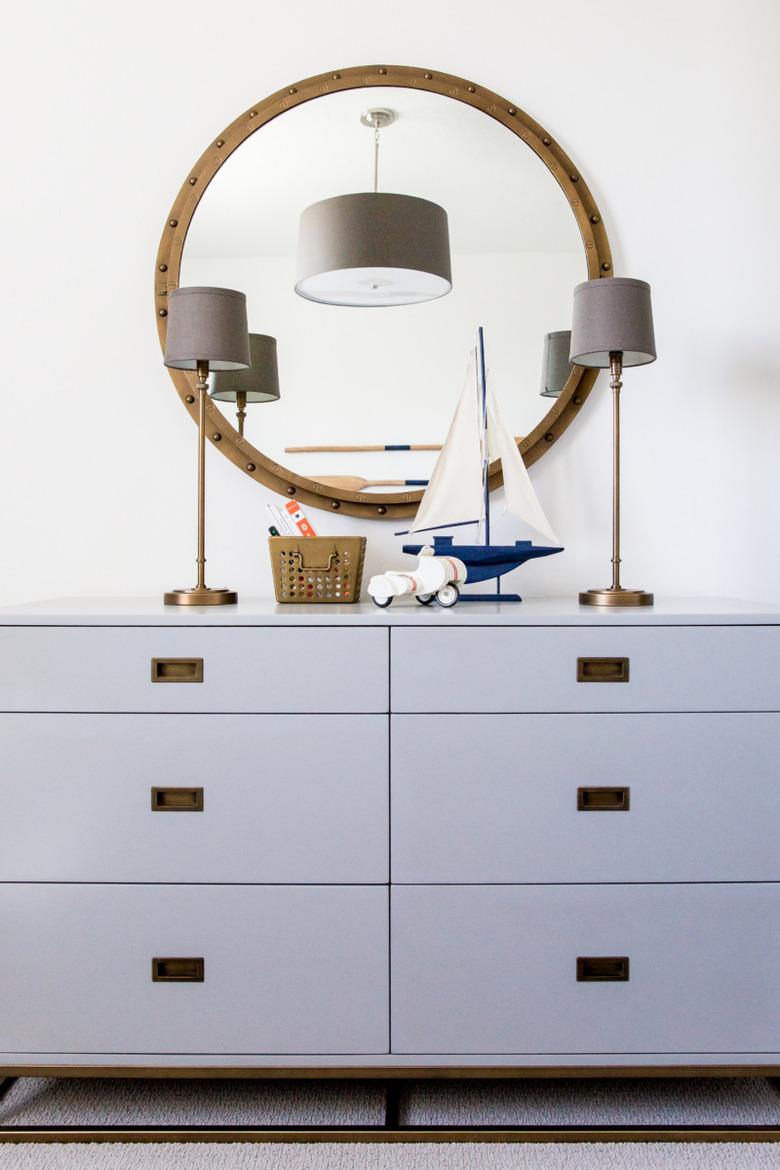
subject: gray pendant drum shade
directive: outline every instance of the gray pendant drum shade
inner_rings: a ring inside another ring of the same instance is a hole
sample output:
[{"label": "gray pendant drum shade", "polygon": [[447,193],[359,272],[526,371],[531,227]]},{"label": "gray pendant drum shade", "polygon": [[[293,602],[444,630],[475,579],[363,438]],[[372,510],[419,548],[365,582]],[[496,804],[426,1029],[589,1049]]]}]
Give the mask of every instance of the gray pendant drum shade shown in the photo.
[{"label": "gray pendant drum shade", "polygon": [[545,335],[544,340],[541,385],[540,392],[541,396],[559,398],[572,369],[569,359],[571,336],[571,330],[563,330],[549,333]]},{"label": "gray pendant drum shade", "polygon": [[416,303],[441,297],[452,289],[448,220],[446,210],[431,201],[409,195],[381,192],[367,192],[337,196],[313,204],[303,211],[300,222],[295,291],[304,298],[322,303],[346,306],[385,306]]},{"label": "gray pendant drum shade", "polygon": [[280,398],[277,358],[277,343],[274,337],[253,333],[249,333],[249,340],[251,363],[248,368],[220,372],[215,375],[212,382],[211,398],[220,401],[236,401],[238,394],[244,393],[246,403],[259,403],[277,400]]},{"label": "gray pendant drum shade", "polygon": [[610,368],[610,353],[621,353],[623,367],[649,363],[656,359],[650,285],[643,280],[616,277],[590,280],[577,285],[574,290],[572,331],[570,361],[580,366]]},{"label": "gray pendant drum shade", "polygon": [[200,363],[206,362],[212,371],[243,369],[250,365],[250,356],[245,293],[231,289],[187,286],[176,289],[169,293],[166,342],[164,360],[167,367],[194,371]]}]

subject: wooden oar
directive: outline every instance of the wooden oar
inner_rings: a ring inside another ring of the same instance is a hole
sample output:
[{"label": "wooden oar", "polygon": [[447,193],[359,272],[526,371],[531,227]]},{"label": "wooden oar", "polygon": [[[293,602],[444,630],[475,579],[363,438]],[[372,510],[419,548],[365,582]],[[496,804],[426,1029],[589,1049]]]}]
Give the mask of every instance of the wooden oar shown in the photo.
[{"label": "wooden oar", "polygon": [[391,445],[325,445],[303,446],[288,446],[284,448],[286,453],[358,452],[409,451],[437,451],[441,449],[441,444],[403,444]]},{"label": "wooden oar", "polygon": [[[442,444],[399,444],[397,445],[339,445],[289,446],[284,448],[285,453],[323,453],[327,452],[346,453],[362,452],[441,451]],[[515,436],[516,442],[520,443],[524,436]]]},{"label": "wooden oar", "polygon": [[428,485],[428,480],[383,479],[377,480],[369,480],[355,476],[320,476],[312,475],[311,478],[314,482],[345,490],[361,491],[368,487],[392,486],[397,487],[423,487]]}]

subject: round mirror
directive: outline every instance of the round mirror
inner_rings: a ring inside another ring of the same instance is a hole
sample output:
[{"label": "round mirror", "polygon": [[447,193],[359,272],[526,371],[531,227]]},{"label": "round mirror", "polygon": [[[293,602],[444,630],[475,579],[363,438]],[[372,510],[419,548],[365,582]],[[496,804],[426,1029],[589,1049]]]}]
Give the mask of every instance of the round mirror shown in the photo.
[{"label": "round mirror", "polygon": [[[590,277],[612,275],[607,240],[593,201],[573,165],[544,131],[514,106],[464,80],[407,69],[374,67],[311,79],[252,108],[218,138],[190,174],[168,220],[158,259],[157,314],[164,334],[166,292],[180,284],[238,288],[247,294],[250,331],[277,339],[279,397],[254,405],[249,397],[240,424],[230,402],[209,403],[209,437],[244,471],[277,490],[317,506],[363,516],[405,516],[414,512],[455,409],[478,326],[484,327],[488,376],[528,465],[546,451],[569,423],[592,386],[594,373],[574,367],[557,398],[541,380],[546,337],[569,327],[573,285]],[[424,216],[400,224],[398,245],[412,260],[359,269],[353,257],[331,272],[335,245],[350,256],[360,247],[364,193],[388,194],[389,212]],[[171,371],[178,390],[192,413],[195,405],[189,376]],[[500,464],[492,469],[491,487],[501,483]],[[376,450],[293,450],[305,448],[380,448]]]}]

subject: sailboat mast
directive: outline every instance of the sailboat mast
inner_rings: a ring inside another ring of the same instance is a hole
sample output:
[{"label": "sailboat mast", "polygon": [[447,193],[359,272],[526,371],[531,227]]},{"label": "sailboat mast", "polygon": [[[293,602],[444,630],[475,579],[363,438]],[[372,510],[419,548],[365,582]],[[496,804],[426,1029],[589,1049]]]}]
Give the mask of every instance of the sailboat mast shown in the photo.
[{"label": "sailboat mast", "polygon": [[489,466],[488,425],[487,393],[485,359],[484,334],[483,326],[478,327],[478,349],[479,359],[478,363],[481,394],[483,433],[483,488],[485,529],[485,546],[490,546],[490,511],[489,488]]}]

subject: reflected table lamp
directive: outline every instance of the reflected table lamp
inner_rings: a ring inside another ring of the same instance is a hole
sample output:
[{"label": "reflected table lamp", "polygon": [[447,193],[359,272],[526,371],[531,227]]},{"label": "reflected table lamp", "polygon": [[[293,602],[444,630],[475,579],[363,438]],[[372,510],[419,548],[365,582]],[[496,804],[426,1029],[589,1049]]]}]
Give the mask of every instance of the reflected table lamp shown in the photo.
[{"label": "reflected table lamp", "polygon": [[610,368],[613,405],[613,510],[612,584],[608,587],[588,590],[579,594],[579,604],[609,606],[641,606],[653,604],[653,594],[640,589],[627,589],[620,584],[620,396],[623,368],[653,362],[656,358],[650,285],[641,280],[616,277],[590,280],[575,286],[570,361],[578,366]]},{"label": "reflected table lamp", "polygon": [[244,369],[250,365],[250,355],[245,294],[236,290],[208,287],[184,287],[173,290],[169,297],[168,320],[164,362],[170,368],[196,371],[199,407],[198,438],[198,490],[197,585],[188,589],[178,589],[165,593],[164,602],[168,605],[208,605],[231,604],[237,602],[237,593],[225,588],[208,588],[205,583],[205,451],[206,405],[209,372]]},{"label": "reflected table lamp", "polygon": [[540,395],[553,398],[559,397],[567,381],[572,369],[569,359],[571,336],[571,330],[563,330],[549,333],[545,335],[544,340]]},{"label": "reflected table lamp", "polygon": [[277,343],[275,338],[250,332],[249,339],[251,364],[249,368],[221,371],[215,374],[210,396],[215,401],[236,403],[239,436],[243,436],[247,404],[277,401],[280,397],[277,358]]}]

